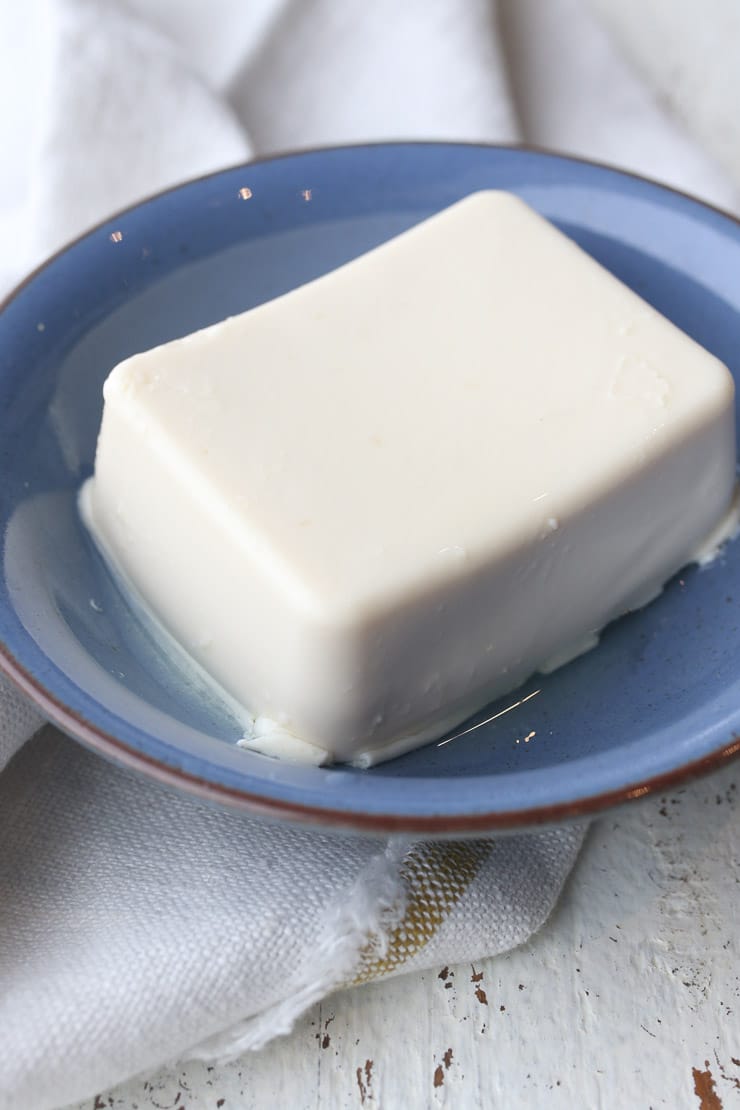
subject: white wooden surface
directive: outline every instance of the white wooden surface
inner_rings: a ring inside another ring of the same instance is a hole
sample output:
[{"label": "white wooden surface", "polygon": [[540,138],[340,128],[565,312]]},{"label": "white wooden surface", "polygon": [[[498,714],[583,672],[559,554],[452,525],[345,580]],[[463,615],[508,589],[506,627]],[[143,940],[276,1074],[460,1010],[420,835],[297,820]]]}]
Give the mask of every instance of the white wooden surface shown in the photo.
[{"label": "white wooden surface", "polygon": [[596,823],[560,904],[547,926],[528,945],[497,959],[398,978],[332,997],[308,1013],[290,1036],[227,1066],[193,1064],[122,1085],[80,1105],[78,1110],[284,1110],[468,1107],[567,1110],[740,1109],[740,766],[739,761],[722,772],[665,798],[634,805]]}]

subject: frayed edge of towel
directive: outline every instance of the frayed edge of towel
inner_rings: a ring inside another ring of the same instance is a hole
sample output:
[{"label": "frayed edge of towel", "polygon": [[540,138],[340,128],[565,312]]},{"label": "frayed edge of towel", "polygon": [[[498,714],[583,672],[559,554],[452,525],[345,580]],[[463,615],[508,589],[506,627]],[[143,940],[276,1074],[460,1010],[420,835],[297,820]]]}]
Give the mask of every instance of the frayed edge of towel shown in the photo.
[{"label": "frayed edge of towel", "polygon": [[341,905],[334,905],[328,914],[321,929],[321,939],[305,971],[305,980],[284,1000],[220,1033],[210,1037],[185,1053],[181,1059],[225,1063],[250,1050],[257,1050],[276,1037],[290,1033],[296,1021],[307,1009],[353,977],[358,967],[361,955],[368,944],[372,944],[374,952],[380,957],[387,951],[391,933],[404,915],[406,903],[406,892],[400,870],[402,861],[412,842],[406,838],[393,837],[388,842],[384,851],[372,859],[357,880]]}]

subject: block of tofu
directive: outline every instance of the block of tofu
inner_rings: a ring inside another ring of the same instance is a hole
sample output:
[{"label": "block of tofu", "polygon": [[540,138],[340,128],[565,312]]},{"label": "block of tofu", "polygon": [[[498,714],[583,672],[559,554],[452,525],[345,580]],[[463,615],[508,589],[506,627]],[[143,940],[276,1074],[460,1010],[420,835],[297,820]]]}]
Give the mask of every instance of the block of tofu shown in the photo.
[{"label": "block of tofu", "polygon": [[488,701],[595,644],[603,625],[654,597],[674,571],[693,559],[731,504],[735,479],[733,382],[727,369],[516,197],[495,190],[472,195],[351,263],[260,307],[120,363],[108,377],[94,476],[84,493],[84,516],[101,547],[187,652],[257,720],[251,744],[266,753],[369,764],[439,735]]}]

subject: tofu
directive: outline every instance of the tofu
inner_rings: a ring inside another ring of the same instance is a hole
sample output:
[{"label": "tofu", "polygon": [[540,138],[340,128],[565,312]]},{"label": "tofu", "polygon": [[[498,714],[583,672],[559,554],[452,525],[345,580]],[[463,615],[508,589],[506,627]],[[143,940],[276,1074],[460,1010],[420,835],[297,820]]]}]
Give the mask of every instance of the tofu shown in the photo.
[{"label": "tofu", "polygon": [[693,559],[731,506],[735,479],[734,383],[726,368],[514,195],[490,190],[467,198],[326,276],[232,319],[123,361],[109,375],[94,474],[82,498],[85,520],[108,558],[186,651],[256,722],[246,743],[266,753],[300,759],[375,762],[439,735],[487,702],[594,645],[605,624],[654,597],[673,573]]}]

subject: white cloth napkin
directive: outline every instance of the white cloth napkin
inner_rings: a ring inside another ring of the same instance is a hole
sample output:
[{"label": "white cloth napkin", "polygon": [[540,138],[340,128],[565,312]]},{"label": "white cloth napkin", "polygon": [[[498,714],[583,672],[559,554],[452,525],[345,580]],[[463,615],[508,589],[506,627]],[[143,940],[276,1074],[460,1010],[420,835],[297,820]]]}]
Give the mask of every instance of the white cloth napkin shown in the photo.
[{"label": "white cloth napkin", "polygon": [[[56,1107],[172,1059],[235,1054],[287,1031],[305,1007],[342,984],[495,954],[521,942],[545,921],[575,858],[583,834],[579,827],[470,844],[379,842],[275,826],[207,807],[105,763],[48,727],[29,741],[42,720],[0,679],[0,1108],[29,1110]],[[177,0],[0,0],[0,104],[9,105],[0,116],[0,282],[6,286],[52,250],[113,209],[182,179],[267,151],[351,140],[422,137],[535,142],[619,163],[689,189],[729,208],[737,204],[735,191],[626,66],[582,0],[327,0],[212,0],[207,4]]]}]

